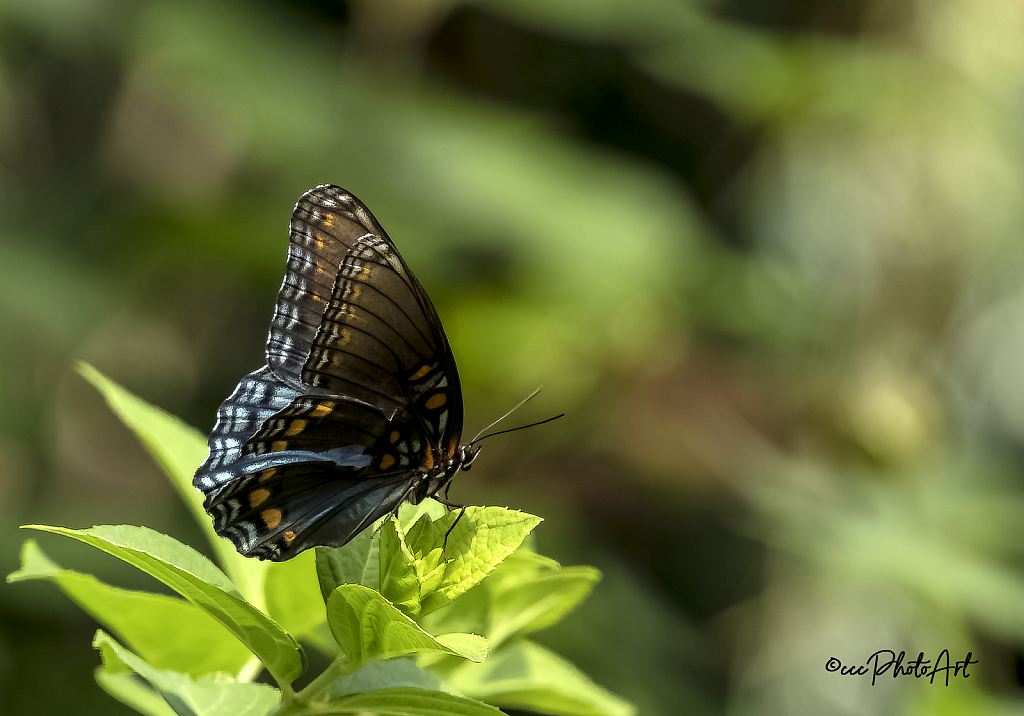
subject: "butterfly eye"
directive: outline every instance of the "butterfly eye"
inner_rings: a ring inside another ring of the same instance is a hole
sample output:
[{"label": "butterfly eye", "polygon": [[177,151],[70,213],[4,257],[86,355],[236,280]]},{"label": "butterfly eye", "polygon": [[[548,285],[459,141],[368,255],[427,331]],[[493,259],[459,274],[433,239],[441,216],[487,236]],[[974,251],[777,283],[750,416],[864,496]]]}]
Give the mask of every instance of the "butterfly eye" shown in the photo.
[{"label": "butterfly eye", "polygon": [[461,460],[460,468],[464,471],[468,471],[472,466],[481,449],[481,446],[461,446],[459,449]]}]

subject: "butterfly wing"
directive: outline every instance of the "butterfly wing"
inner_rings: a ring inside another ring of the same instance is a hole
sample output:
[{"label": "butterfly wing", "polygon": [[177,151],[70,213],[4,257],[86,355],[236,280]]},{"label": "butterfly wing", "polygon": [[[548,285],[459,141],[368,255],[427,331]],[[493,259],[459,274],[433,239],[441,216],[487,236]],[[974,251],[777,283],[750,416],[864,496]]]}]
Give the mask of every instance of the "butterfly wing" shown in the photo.
[{"label": "butterfly wing", "polygon": [[431,302],[389,238],[363,204],[339,187],[323,184],[304,194],[296,205],[290,225],[288,268],[278,296],[266,349],[267,365],[245,377],[219,409],[207,459],[197,472],[194,484],[207,495],[205,504],[219,534],[228,537],[243,554],[282,561],[313,545],[338,546],[418,492],[417,486],[443,484],[457,468],[456,456],[462,428],[462,399],[458,375],[448,342]]},{"label": "butterfly wing", "polygon": [[217,533],[231,540],[239,552],[247,556],[278,561],[289,559],[311,546],[342,546],[378,519],[387,515],[405,499],[410,487],[407,474],[376,475],[373,480],[352,476],[346,480],[330,463],[296,462],[269,471],[247,475],[230,485],[210,502],[207,508],[213,519]]},{"label": "butterfly wing", "polygon": [[457,445],[461,437],[462,403],[457,369],[444,331],[430,299],[380,225],[360,201],[340,187],[322,184],[303,195],[295,206],[289,230],[290,236],[287,272],[279,292],[266,349],[267,364],[284,379],[334,395],[350,396],[376,406],[389,417],[399,408],[411,409],[414,402],[430,392],[446,403],[424,426],[440,446]]},{"label": "butterfly wing", "polygon": [[[384,420],[379,410],[359,401],[334,397],[295,395],[284,408],[259,421],[267,401],[287,397],[289,388],[264,381],[268,368],[247,376],[221,409],[211,444],[231,445],[246,437],[237,449],[228,447],[216,455],[216,469],[202,474],[202,479],[216,483],[204,505],[213,518],[217,533],[229,538],[243,554],[276,560],[288,559],[311,545],[341,546],[380,517],[387,515],[410,495],[427,439],[413,424]],[[262,404],[244,402],[259,396],[266,396]],[[253,426],[257,427],[250,436],[244,436]],[[243,431],[227,432],[232,427]]]}]

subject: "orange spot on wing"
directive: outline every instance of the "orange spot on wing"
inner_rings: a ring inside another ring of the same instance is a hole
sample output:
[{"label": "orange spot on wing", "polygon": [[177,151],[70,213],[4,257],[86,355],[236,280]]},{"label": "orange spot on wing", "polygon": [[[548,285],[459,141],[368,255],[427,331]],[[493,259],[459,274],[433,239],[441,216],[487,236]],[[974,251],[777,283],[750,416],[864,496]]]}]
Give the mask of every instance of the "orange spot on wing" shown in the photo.
[{"label": "orange spot on wing", "polygon": [[315,406],[311,412],[312,415],[316,417],[322,417],[330,413],[334,408],[336,404],[332,401],[326,401]]},{"label": "orange spot on wing", "polygon": [[291,544],[295,539],[297,535],[294,531],[289,530],[284,533],[284,539],[287,544]]},{"label": "orange spot on wing", "polygon": [[395,443],[399,440],[401,436],[399,431],[392,431],[389,437],[389,440],[391,444]]},{"label": "orange spot on wing", "polygon": [[424,365],[415,373],[409,378],[414,381],[422,378],[429,373],[431,369],[431,365]]},{"label": "orange spot on wing", "polygon": [[393,455],[388,454],[383,456],[379,464],[379,469],[384,470],[389,468],[394,465],[396,461]]},{"label": "orange spot on wing", "polygon": [[281,521],[282,515],[281,511],[275,508],[266,510],[261,513],[261,517],[269,529],[273,529],[279,525]]},{"label": "orange spot on wing", "polygon": [[293,436],[298,434],[308,425],[306,420],[299,419],[294,421],[290,424],[285,432],[285,436]]},{"label": "orange spot on wing", "polygon": [[433,410],[439,408],[445,404],[447,400],[447,395],[444,393],[436,393],[427,400],[425,404],[426,408]]},{"label": "orange spot on wing", "polygon": [[268,479],[273,476],[276,472],[278,468],[269,468],[258,473],[258,481],[262,482]]},{"label": "orange spot on wing", "polygon": [[249,496],[250,506],[254,509],[264,502],[270,495],[270,491],[262,488],[251,492]]},{"label": "orange spot on wing", "polygon": [[270,450],[273,452],[283,451],[287,450],[287,441],[280,440],[272,442]]}]

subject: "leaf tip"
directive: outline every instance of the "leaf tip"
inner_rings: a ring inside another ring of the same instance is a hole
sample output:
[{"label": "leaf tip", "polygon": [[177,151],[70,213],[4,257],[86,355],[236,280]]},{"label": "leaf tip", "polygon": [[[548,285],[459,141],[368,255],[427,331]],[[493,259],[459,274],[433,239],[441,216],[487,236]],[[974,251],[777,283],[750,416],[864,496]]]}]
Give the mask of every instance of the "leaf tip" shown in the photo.
[{"label": "leaf tip", "polygon": [[101,378],[102,374],[93,366],[89,363],[79,359],[75,364],[75,372],[76,372],[91,383],[96,384],[97,379]]}]

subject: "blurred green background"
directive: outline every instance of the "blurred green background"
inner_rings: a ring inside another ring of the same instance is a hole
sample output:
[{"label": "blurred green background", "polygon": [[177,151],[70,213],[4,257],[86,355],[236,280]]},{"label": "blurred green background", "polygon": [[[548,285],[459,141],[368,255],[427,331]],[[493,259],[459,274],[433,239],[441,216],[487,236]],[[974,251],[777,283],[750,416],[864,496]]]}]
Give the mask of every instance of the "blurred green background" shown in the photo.
[{"label": "blurred green background", "polygon": [[[457,478],[450,497],[466,504],[505,504],[543,516],[537,548],[563,562],[598,565],[606,578],[583,609],[539,637],[646,714],[1024,714],[1024,38],[1024,6],[1018,0],[589,0],[253,0],[5,0],[0,18],[0,569],[14,571],[25,524],[141,523],[206,548],[157,467],[72,368],[79,358],[206,433],[217,406],[243,374],[257,367],[284,265],[288,217],[299,194],[319,182],[338,183],[362,198],[388,230],[438,306],[463,374],[469,436],[542,383],[545,391],[518,414],[516,423],[567,412],[557,423],[489,441],[474,471]],[[94,686],[91,622],[50,584],[0,586],[0,712],[9,716],[130,713]],[[830,656],[855,666],[879,649],[979,659],[968,679],[856,678],[825,672]],[[44,534],[39,541],[59,561],[130,586],[151,586],[130,572]]]}]

